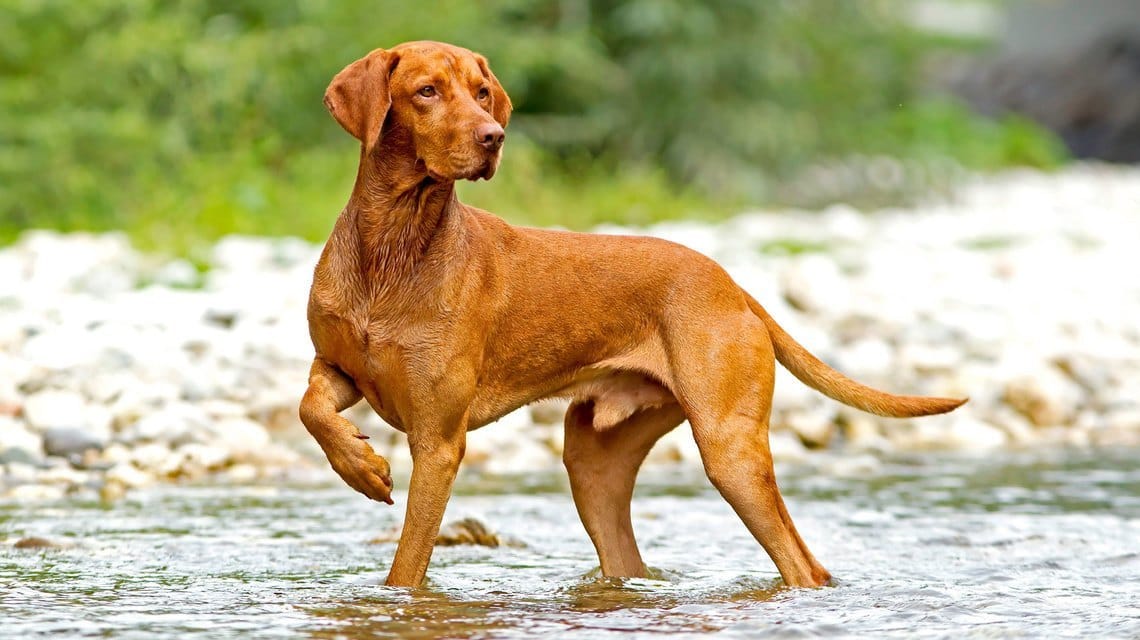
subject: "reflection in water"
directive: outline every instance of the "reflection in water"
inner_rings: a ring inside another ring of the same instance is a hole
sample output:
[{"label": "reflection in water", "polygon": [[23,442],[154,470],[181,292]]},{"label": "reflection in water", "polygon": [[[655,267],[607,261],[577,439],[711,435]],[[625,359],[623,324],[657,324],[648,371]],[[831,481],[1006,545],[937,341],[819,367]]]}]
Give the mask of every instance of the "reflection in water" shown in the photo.
[{"label": "reflection in water", "polygon": [[503,629],[510,625],[496,617],[495,613],[509,607],[505,602],[464,600],[428,590],[405,591],[379,587],[381,594],[321,607],[306,608],[308,612],[319,618],[327,619],[330,624],[316,628],[310,634],[316,638],[437,638],[441,637],[460,638],[486,637],[493,631]]},{"label": "reflection in water", "polygon": [[[772,564],[730,509],[697,471],[673,469],[645,476],[632,510],[644,557],[656,567],[651,579],[611,580],[598,576],[594,554],[559,475],[482,480],[460,487],[448,510],[448,520],[472,516],[527,544],[521,547],[441,547],[436,550],[425,590],[380,587],[395,544],[366,544],[375,534],[397,525],[398,512],[365,502],[343,487],[169,487],[130,495],[110,509],[94,501],[38,504],[0,502],[0,637],[127,636],[154,638],[402,638],[655,637],[664,634],[750,638],[774,635],[955,636],[970,635],[1051,637],[1079,630],[1086,637],[1140,637],[1140,451],[1112,450],[1027,453],[979,458],[945,456],[901,458],[860,474],[839,474],[808,467],[787,469],[780,480],[799,529],[837,579],[833,587],[809,590],[784,589]],[[16,540],[41,537],[55,545],[18,548]]]},{"label": "reflection in water", "polygon": [[785,589],[780,580],[741,579],[709,592],[693,592],[678,575],[675,582],[657,579],[621,579],[599,577],[596,569],[580,580],[545,597],[506,598],[499,600],[474,600],[467,597],[429,588],[412,590],[378,587],[375,595],[306,609],[310,613],[331,623],[311,631],[314,638],[471,638],[513,635],[524,637],[539,633],[582,630],[651,633],[709,633],[721,630],[736,617],[730,613],[734,603],[754,604],[770,600]]}]

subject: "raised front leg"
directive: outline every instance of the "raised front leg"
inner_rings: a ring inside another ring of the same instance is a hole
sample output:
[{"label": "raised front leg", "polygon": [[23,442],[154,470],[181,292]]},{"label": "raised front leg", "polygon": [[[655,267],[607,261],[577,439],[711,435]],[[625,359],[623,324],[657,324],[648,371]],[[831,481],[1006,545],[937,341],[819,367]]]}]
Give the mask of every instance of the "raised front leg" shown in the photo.
[{"label": "raised front leg", "polygon": [[406,516],[394,560],[386,580],[388,586],[418,587],[424,579],[457,471],[465,450],[466,418],[455,423],[444,423],[435,428],[431,425],[420,423],[409,430],[409,442],[413,463]]},{"label": "raised front leg", "polygon": [[392,483],[389,463],[382,457],[376,454],[357,427],[338,413],[358,402],[362,396],[353,382],[338,369],[320,358],[315,358],[311,368],[308,388],[302,399],[299,411],[302,422],[321,447],[334,470],[349,486],[371,499],[391,504]]}]

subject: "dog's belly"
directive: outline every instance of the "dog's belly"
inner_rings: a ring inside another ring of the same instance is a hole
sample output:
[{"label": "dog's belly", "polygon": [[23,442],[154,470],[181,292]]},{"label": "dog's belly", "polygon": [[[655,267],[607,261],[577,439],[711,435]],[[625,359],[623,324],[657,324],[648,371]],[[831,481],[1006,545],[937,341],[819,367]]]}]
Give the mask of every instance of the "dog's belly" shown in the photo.
[{"label": "dog's belly", "polygon": [[638,411],[665,406],[676,402],[674,395],[661,384],[643,375],[633,372],[616,371],[607,375],[573,384],[555,393],[552,397],[560,397],[569,399],[575,402],[593,402],[593,425],[595,430],[602,431],[616,426]]}]

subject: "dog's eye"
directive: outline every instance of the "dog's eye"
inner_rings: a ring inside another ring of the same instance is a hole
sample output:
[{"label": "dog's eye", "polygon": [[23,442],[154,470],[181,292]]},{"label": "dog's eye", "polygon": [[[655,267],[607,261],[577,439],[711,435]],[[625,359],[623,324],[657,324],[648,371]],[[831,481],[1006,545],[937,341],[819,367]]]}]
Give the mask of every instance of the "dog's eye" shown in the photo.
[{"label": "dog's eye", "polygon": [[421,88],[418,92],[419,95],[423,97],[428,98],[432,97],[436,95],[436,91],[434,86],[429,85]]},{"label": "dog's eye", "polygon": [[489,90],[485,87],[483,87],[478,90],[477,97],[480,100],[486,100],[489,96]]}]

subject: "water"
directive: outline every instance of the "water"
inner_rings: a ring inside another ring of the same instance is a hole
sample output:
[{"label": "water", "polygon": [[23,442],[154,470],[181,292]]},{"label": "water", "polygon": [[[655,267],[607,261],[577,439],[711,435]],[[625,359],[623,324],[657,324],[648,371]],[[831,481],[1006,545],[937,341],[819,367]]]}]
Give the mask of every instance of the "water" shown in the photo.
[{"label": "water", "polygon": [[413,591],[380,587],[395,545],[368,543],[374,535],[398,522],[405,496],[397,493],[398,509],[372,504],[341,486],[187,486],[136,493],[109,508],[94,502],[0,505],[0,540],[39,535],[72,546],[41,551],[0,546],[0,637],[113,636],[123,638],[266,638],[308,636],[318,638],[520,638],[552,633],[561,639],[717,635],[728,638],[836,636],[1019,637],[1140,637],[1140,450],[991,454],[983,458],[925,457],[890,461],[877,471],[821,474],[805,467],[785,470],[780,479],[794,519],[814,552],[836,577],[836,586],[810,590],[783,589],[773,566],[728,507],[694,470],[658,470],[646,473],[632,510],[642,549],[658,580],[598,579],[594,551],[580,528],[561,474],[462,480],[446,519],[472,515],[527,544],[527,548],[437,548],[425,590]]}]

